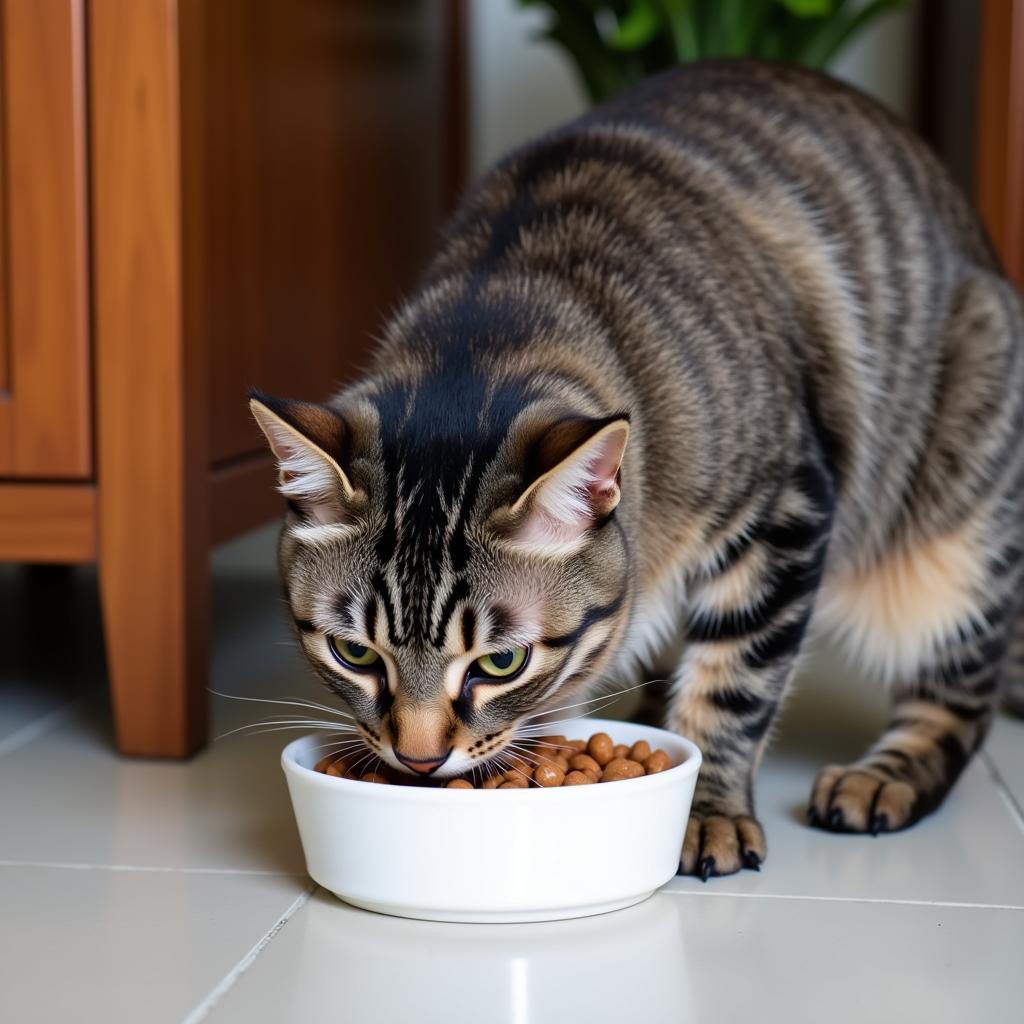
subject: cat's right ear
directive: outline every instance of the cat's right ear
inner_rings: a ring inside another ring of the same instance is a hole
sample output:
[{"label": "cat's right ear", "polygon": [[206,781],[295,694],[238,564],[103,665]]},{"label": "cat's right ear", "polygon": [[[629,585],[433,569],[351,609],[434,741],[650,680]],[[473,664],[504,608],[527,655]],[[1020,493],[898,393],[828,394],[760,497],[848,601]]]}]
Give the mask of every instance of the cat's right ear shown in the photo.
[{"label": "cat's right ear", "polygon": [[351,443],[350,432],[343,418],[327,406],[311,403],[276,398],[253,391],[250,395],[250,408],[278,462],[278,489],[305,517],[320,525],[343,524],[351,518],[352,509],[363,495],[354,488],[344,469]]}]

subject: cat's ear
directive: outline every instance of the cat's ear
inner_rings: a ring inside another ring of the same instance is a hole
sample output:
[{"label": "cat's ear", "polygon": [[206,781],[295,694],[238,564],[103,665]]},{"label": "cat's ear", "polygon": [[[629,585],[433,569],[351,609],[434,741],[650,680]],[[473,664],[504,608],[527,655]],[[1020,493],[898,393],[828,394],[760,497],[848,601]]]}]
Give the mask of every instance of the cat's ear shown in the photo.
[{"label": "cat's ear", "polygon": [[611,515],[620,501],[619,473],[629,436],[629,421],[625,415],[601,419],[571,419],[559,421],[542,432],[531,446],[526,468],[527,487],[511,507],[510,514],[514,523],[513,540],[535,550],[555,552],[573,546],[591,528]]},{"label": "cat's ear", "polygon": [[341,416],[328,407],[312,403],[275,398],[256,392],[250,392],[250,408],[278,462],[280,492],[314,523],[326,526],[347,522],[358,495],[342,467],[350,447],[350,431]]}]

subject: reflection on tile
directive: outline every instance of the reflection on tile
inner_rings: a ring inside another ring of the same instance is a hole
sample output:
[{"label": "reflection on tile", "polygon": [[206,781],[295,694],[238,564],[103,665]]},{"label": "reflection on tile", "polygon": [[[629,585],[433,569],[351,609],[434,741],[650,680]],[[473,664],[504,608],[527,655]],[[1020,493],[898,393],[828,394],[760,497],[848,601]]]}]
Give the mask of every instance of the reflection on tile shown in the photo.
[{"label": "reflection on tile", "polygon": [[985,747],[985,753],[1014,800],[1018,809],[1024,809],[1024,720],[1000,714],[996,719]]},{"label": "reflection on tile", "polygon": [[3,1018],[10,1021],[121,1024],[180,1022],[273,926],[304,889],[304,881],[292,878],[4,867],[0,869],[0,904],[3,908],[0,941]]},{"label": "reflection on tile", "polygon": [[1006,981],[1017,969],[1017,949],[1024,936],[1024,913],[907,906],[658,895],[636,907],[603,917],[538,925],[445,925],[399,920],[353,910],[318,891],[212,1011],[210,1024],[247,1024],[254,1020],[314,1020],[343,1007],[345,1019],[402,1022],[543,1024],[547,1022],[631,1020],[649,1022],[764,1020],[855,1022],[890,1019],[958,1022],[1016,1017],[1020,1006]]}]

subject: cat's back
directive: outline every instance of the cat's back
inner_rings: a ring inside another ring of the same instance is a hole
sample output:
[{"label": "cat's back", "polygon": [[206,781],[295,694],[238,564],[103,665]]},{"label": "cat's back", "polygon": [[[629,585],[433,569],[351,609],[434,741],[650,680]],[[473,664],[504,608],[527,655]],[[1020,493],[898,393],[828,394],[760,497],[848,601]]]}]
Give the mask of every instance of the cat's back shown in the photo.
[{"label": "cat's back", "polygon": [[[757,197],[763,202],[775,194],[795,200],[824,232],[849,240],[870,231],[883,237],[927,235],[927,245],[950,244],[976,265],[994,266],[992,252],[976,214],[930,149],[885,108],[861,92],[826,75],[796,66],[749,60],[719,60],[682,65],[652,77],[531,146],[534,160],[510,162],[524,178],[544,175],[560,146],[577,147],[580,154],[598,153],[602,139],[611,156],[618,145],[624,164],[644,174],[659,164],[667,191],[691,176],[704,174],[707,185]],[[652,162],[643,168],[643,148]],[[934,237],[938,226],[946,237]]]}]

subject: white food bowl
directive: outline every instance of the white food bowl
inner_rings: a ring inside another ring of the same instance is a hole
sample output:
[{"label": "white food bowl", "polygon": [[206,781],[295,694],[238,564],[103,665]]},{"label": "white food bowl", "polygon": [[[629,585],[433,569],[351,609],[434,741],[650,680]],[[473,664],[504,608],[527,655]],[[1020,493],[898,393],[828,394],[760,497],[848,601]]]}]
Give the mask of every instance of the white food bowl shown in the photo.
[{"label": "white food bowl", "polygon": [[572,739],[606,731],[616,744],[644,740],[668,753],[676,766],[659,774],[611,783],[546,789],[473,790],[376,785],[313,772],[322,737],[308,736],[290,743],[281,755],[310,877],[348,903],[377,912],[425,920],[472,922],[519,922],[581,917],[623,908],[642,901],[675,874],[701,759],[697,746],[673,733],[632,723],[582,718],[577,726],[561,723],[558,730]]}]

